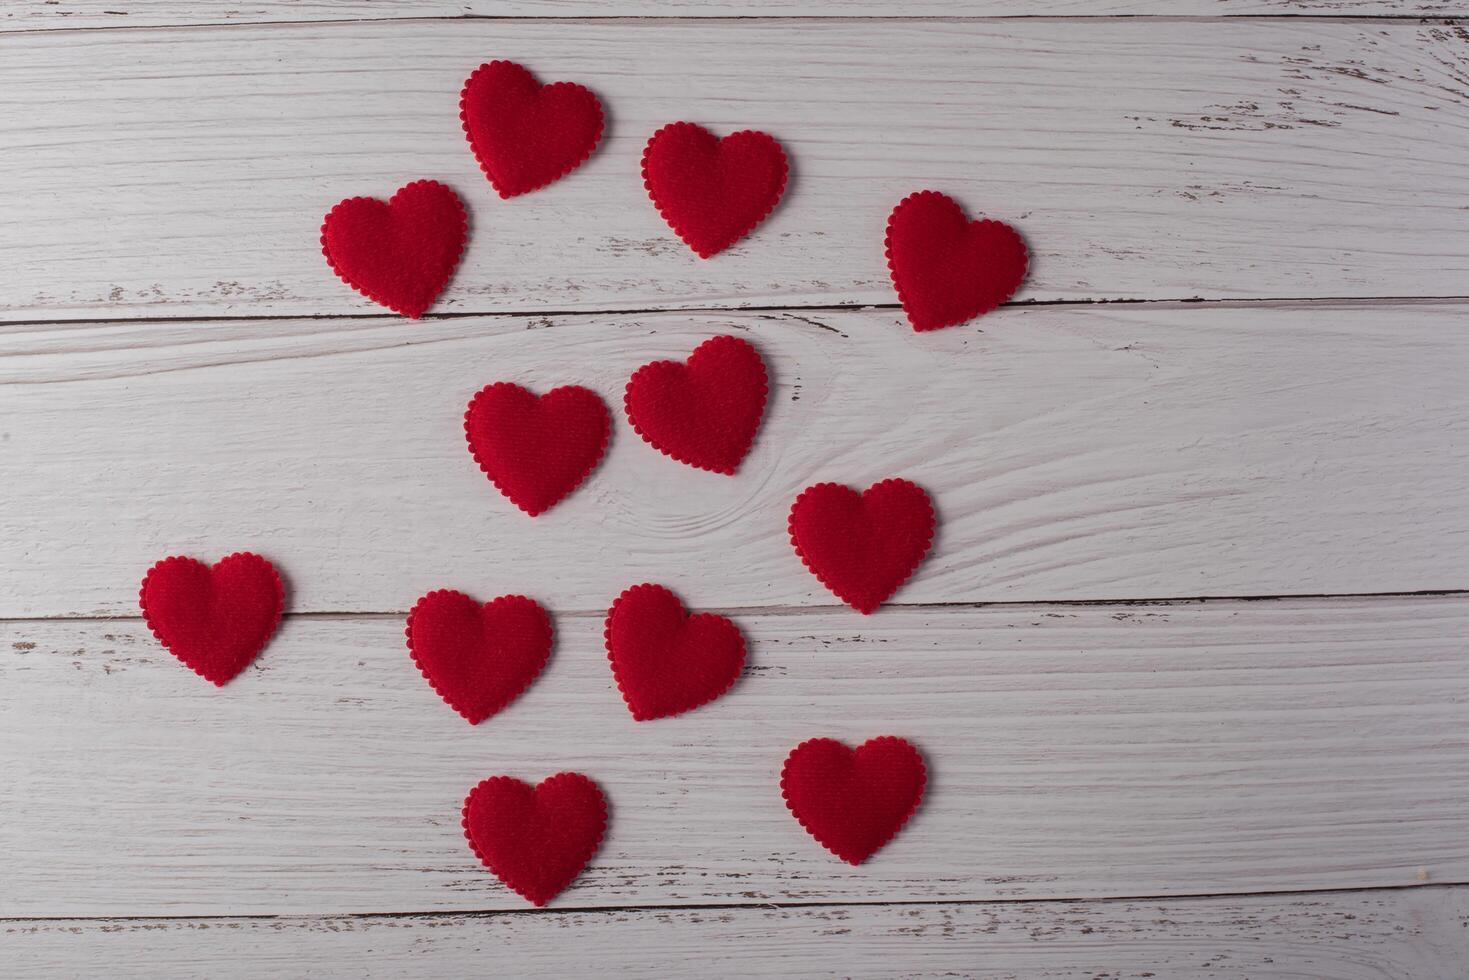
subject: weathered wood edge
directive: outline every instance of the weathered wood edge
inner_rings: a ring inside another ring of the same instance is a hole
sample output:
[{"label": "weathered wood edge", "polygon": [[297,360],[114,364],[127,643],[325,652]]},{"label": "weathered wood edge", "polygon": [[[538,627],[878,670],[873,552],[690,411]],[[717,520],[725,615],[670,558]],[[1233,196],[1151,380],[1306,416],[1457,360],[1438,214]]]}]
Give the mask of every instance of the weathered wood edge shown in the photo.
[{"label": "weathered wood edge", "polygon": [[111,976],[195,976],[205,967],[214,976],[296,969],[310,961],[313,975],[471,974],[490,961],[523,975],[566,975],[584,967],[587,950],[596,949],[600,967],[620,975],[683,976],[699,968],[713,947],[740,958],[744,973],[764,968],[779,975],[891,975],[899,966],[905,976],[965,975],[1046,977],[1117,976],[1218,977],[1363,976],[1405,978],[1453,975],[1469,953],[1469,887],[1427,886],[1410,889],[1276,893],[1247,896],[1071,901],[849,905],[842,904],[431,914],[131,919],[0,920],[0,948],[7,956],[7,975],[18,978],[74,972],[106,956]]}]

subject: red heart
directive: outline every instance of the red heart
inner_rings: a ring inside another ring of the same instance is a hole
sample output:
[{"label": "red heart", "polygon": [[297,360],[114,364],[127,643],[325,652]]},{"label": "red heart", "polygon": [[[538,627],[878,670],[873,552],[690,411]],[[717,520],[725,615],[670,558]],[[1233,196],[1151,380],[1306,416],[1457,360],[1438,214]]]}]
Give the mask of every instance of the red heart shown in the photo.
[{"label": "red heart", "polygon": [[906,581],[929,550],[936,522],[929,496],[918,486],[903,479],[889,479],[873,485],[860,495],[849,487],[832,483],[817,484],[804,490],[791,507],[788,525],[792,544],[805,565],[835,595],[864,614],[873,612]]},{"label": "red heart", "polygon": [[960,205],[948,196],[932,191],[922,191],[904,198],[891,213],[887,227],[886,250],[892,280],[909,320],[916,332],[956,325],[994,309],[1012,296],[1025,276],[1028,260],[1026,246],[1015,228],[994,220],[968,221]]},{"label": "red heart", "polygon": [[805,830],[829,851],[856,866],[887,844],[899,832],[921,804],[927,775],[921,755],[908,741],[888,735],[869,740],[854,751],[835,739],[819,738],[803,742],[789,754],[782,769],[781,786],[786,805]]},{"label": "red heart", "polygon": [[629,421],[646,442],[676,460],[705,470],[732,475],[750,448],[763,413],[767,394],[767,378],[762,358],[752,345],[733,336],[718,336],[696,347],[686,362],[656,361],[642,366],[632,376],[626,388],[624,404]]},{"label": "red heart", "polygon": [[720,252],[752,231],[774,208],[784,192],[788,171],[787,158],[779,142],[761,131],[739,131],[721,139],[696,124],[675,121],[654,133],[644,151],[642,168],[646,190],[663,218],[685,243],[704,259]]},{"label": "red heart", "polygon": [[596,852],[605,834],[608,810],[602,793],[594,781],[578,773],[564,772],[547,778],[535,787],[507,775],[485,778],[467,796],[463,810],[463,829],[472,851],[503,883],[535,905],[542,906],[571,883]]},{"label": "red heart", "polygon": [[461,592],[439,589],[420,598],[407,617],[406,637],[412,659],[436,693],[471,724],[476,724],[497,713],[522,694],[546,665],[552,642],[552,626],[544,609],[526,596],[504,595],[482,605]]},{"label": "red heart", "polygon": [[219,687],[240,673],[259,653],[279,625],[285,595],[280,578],[272,563],[257,555],[243,552],[226,556],[211,567],[191,558],[176,556],[159,561],[146,574],[140,590],[140,604],[147,625],[162,645],[184,664]]},{"label": "red heart", "polygon": [[553,183],[583,163],[594,150],[603,133],[603,113],[599,100],[590,90],[576,83],[558,82],[541,86],[530,71],[518,63],[498,60],[481,66],[465,81],[460,102],[462,126],[481,168],[502,198],[519,195]]},{"label": "red heart", "polygon": [[575,489],[596,466],[605,451],[610,435],[610,415],[600,397],[582,386],[560,386],[539,397],[518,385],[501,381],[483,388],[470,402],[465,417],[465,432],[471,454],[494,485],[530,517],[543,513]]},{"label": "red heart", "polygon": [[467,214],[458,196],[447,186],[432,180],[417,180],[402,187],[385,203],[375,198],[355,197],[340,201],[325,217],[321,231],[322,250],[331,267],[342,280],[373,301],[416,320],[445,288],[459,261],[467,234]]},{"label": "red heart", "polygon": [[634,719],[641,721],[677,715],[714,700],[726,692],[739,677],[746,655],[745,643],[739,629],[727,618],[709,613],[690,615],[673,592],[659,585],[643,584],[625,589],[608,611],[604,636],[614,678]]}]

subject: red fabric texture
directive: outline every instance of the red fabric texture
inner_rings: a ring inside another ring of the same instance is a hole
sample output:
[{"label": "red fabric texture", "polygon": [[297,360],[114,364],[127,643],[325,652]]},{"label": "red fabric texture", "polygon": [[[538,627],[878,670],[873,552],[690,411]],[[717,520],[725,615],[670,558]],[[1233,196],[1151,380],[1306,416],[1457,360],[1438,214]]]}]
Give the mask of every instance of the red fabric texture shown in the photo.
[{"label": "red fabric texture", "polygon": [[891,278],[913,329],[922,332],[960,324],[991,310],[1010,299],[1024,278],[1029,257],[1022,237],[1010,225],[991,220],[968,221],[961,206],[948,196],[930,190],[908,195],[891,213],[887,227],[886,250]]},{"label": "red fabric texture", "polygon": [[410,655],[425,679],[440,697],[471,724],[476,724],[497,713],[522,694],[543,669],[550,655],[553,633],[550,619],[542,607],[527,597],[516,595],[501,596],[482,605],[464,593],[440,589],[422,596],[410,611],[405,632]]},{"label": "red fabric texture", "polygon": [[464,424],[470,452],[488,478],[512,502],[530,516],[540,515],[569,494],[592,472],[604,454],[611,432],[610,414],[598,394],[579,386],[561,386],[539,397],[527,389],[506,381],[485,386],[469,403]]},{"label": "red fabric texture", "polygon": [[553,183],[583,163],[597,146],[603,131],[603,114],[600,102],[592,92],[579,84],[564,81],[541,85],[530,71],[518,63],[497,60],[480,66],[464,83],[460,104],[462,126],[481,169],[503,199],[526,193]]},{"label": "red fabric texture", "polygon": [[889,735],[869,740],[854,751],[835,739],[819,738],[802,742],[788,756],[782,769],[781,790],[787,806],[806,831],[832,853],[849,863],[858,866],[892,839],[920,807],[927,774],[921,754],[906,740]]},{"label": "red fabric texture", "polygon": [[630,423],[645,441],[673,459],[701,469],[732,476],[753,443],[767,400],[767,373],[758,351],[743,339],[719,335],[700,344],[685,362],[660,360],[642,366],[630,378],[623,403]]},{"label": "red fabric texture", "polygon": [[745,642],[738,628],[727,618],[709,613],[689,614],[674,593],[659,585],[643,584],[625,589],[608,611],[604,634],[613,676],[633,717],[639,722],[680,714],[715,700],[728,691],[740,675],[746,656]]},{"label": "red fabric texture", "polygon": [[669,226],[702,258],[709,258],[747,235],[770,214],[783,195],[789,169],[785,152],[776,140],[761,131],[739,131],[720,139],[700,126],[687,122],[674,122],[663,127],[650,138],[643,155],[642,168],[645,186],[653,203]]},{"label": "red fabric texture", "polygon": [[467,235],[468,218],[460,198],[449,187],[432,180],[418,180],[401,187],[386,203],[375,198],[355,197],[340,201],[325,217],[321,230],[321,247],[330,266],[342,280],[373,301],[411,318],[419,319],[446,286],[459,262]]},{"label": "red fabric texture", "polygon": [[596,852],[604,836],[607,822],[606,800],[596,783],[580,773],[563,772],[547,778],[535,787],[507,775],[487,778],[472,789],[464,803],[462,828],[473,853],[502,882],[536,906],[543,906],[569,885]]},{"label": "red fabric texture", "polygon": [[832,593],[862,613],[872,613],[908,579],[929,550],[935,528],[935,513],[926,491],[903,479],[888,479],[873,485],[861,494],[846,486],[832,483],[817,484],[804,490],[791,507],[788,524],[791,542],[802,561]]},{"label": "red fabric texture", "polygon": [[220,687],[240,673],[259,654],[278,626],[284,605],[284,588],[274,565],[258,555],[243,552],[232,554],[209,566],[189,557],[167,557],[148,570],[140,588],[140,604],[146,624],[163,646],[187,667]]}]

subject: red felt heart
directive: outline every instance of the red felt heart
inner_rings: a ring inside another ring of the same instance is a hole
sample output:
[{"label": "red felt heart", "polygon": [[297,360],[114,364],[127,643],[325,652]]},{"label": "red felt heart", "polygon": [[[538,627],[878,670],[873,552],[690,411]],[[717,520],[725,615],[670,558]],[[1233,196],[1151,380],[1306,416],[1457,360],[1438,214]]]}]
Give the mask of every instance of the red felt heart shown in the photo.
[{"label": "red felt heart", "polygon": [[598,395],[580,386],[560,386],[539,397],[518,385],[501,381],[483,388],[470,402],[465,417],[465,430],[470,452],[488,478],[511,501],[532,517],[544,512],[576,488],[596,466],[605,451],[610,435],[610,414]]},{"label": "red felt heart", "polygon": [[715,700],[726,692],[739,676],[746,657],[745,643],[739,629],[727,618],[709,613],[689,614],[674,593],[659,585],[643,584],[625,589],[608,611],[604,636],[614,678],[634,719],[641,721],[676,715]]},{"label": "red felt heart", "polygon": [[230,555],[209,566],[189,557],[173,556],[156,563],[145,575],[139,595],[144,619],[156,638],[181,662],[219,687],[240,673],[262,649],[277,628],[283,608],[284,590],[275,566],[258,555],[243,552]]},{"label": "red felt heart", "polygon": [[960,205],[948,196],[928,190],[908,195],[891,213],[887,227],[886,250],[892,280],[909,321],[917,332],[957,325],[993,309],[1013,296],[1027,272],[1028,257],[1024,241],[1012,226],[993,220],[968,221]]},{"label": "red felt heart", "polygon": [[579,84],[562,81],[541,86],[530,71],[518,63],[498,60],[481,66],[465,82],[460,101],[462,126],[481,168],[502,198],[519,195],[553,183],[583,163],[594,150],[603,133],[603,114],[600,102],[592,92]]},{"label": "red felt heart", "polygon": [[340,201],[325,217],[321,231],[321,245],[327,261],[341,279],[368,298],[410,318],[418,319],[447,285],[459,261],[467,234],[467,214],[458,196],[449,187],[432,180],[417,180],[402,187],[385,203],[375,198],[355,197]]},{"label": "red felt heart", "polygon": [[790,753],[783,766],[780,786],[787,806],[805,830],[833,854],[857,866],[886,844],[899,832],[921,804],[927,775],[921,755],[909,742],[891,735],[870,739],[854,751],[835,739],[819,738],[803,742]]},{"label": "red felt heart", "polygon": [[598,849],[607,827],[607,809],[604,796],[594,781],[579,773],[563,772],[545,779],[535,787],[507,775],[485,778],[467,796],[463,810],[463,829],[472,851],[503,883],[535,905],[542,906],[571,883]]},{"label": "red felt heart", "polygon": [[682,240],[704,259],[720,252],[752,231],[776,206],[785,188],[788,171],[787,158],[779,142],[761,131],[739,131],[721,139],[694,123],[676,122],[664,126],[653,135],[645,148],[642,165],[645,186],[657,210]]},{"label": "red felt heart", "polygon": [[439,589],[420,598],[407,617],[406,637],[412,659],[436,693],[471,724],[477,724],[504,708],[524,691],[546,665],[552,642],[552,627],[544,608],[528,598],[516,595],[502,596],[482,605],[461,592]]},{"label": "red felt heart", "polygon": [[928,494],[918,486],[903,479],[889,479],[873,485],[860,494],[846,486],[827,482],[809,487],[793,502],[788,525],[792,544],[805,565],[835,595],[864,614],[873,612],[906,581],[929,550],[935,526],[934,512]]},{"label": "red felt heart", "polygon": [[646,442],[676,460],[705,470],[732,475],[750,448],[763,413],[767,394],[767,378],[763,361],[753,345],[735,337],[721,336],[705,341],[694,350],[686,362],[656,361],[642,366],[632,376],[626,388],[624,404],[629,421]]}]

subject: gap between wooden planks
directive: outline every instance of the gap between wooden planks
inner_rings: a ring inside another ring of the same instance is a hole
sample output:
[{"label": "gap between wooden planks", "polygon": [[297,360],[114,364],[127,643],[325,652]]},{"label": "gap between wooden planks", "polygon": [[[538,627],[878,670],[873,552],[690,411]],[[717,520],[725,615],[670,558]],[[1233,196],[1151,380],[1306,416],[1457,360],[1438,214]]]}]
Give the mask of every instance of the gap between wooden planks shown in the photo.
[{"label": "gap between wooden planks", "polygon": [[[474,209],[474,234],[462,269],[437,309],[446,312],[892,302],[881,239],[888,211],[904,194],[929,185],[1022,229],[1035,259],[1020,300],[1455,295],[1469,274],[1469,166],[1464,147],[1469,36],[1461,25],[1285,19],[1200,21],[1106,19],[1059,21],[862,22],[421,20],[168,31],[44,32],[0,36],[1,139],[16,151],[0,154],[1,316],[12,319],[355,313],[374,309],[329,273],[316,248],[320,217],[343,196],[388,193],[410,178],[435,177],[455,185]],[[653,129],[681,117],[722,130],[754,126],[775,133],[792,151],[796,173],[786,201],[750,240],[710,262],[698,261],[661,222],[642,191],[637,158]],[[547,78],[575,78],[599,91],[612,113],[606,145],[574,176],[530,197],[501,203],[478,171],[459,128],[456,93],[470,69],[491,56],[521,59]]]},{"label": "gap between wooden planks", "polygon": [[1454,976],[1466,959],[1469,888],[1432,888],[1175,900],[631,910],[397,916],[236,919],[0,921],[0,945],[12,980],[83,973],[105,958],[110,976],[147,978],[289,974],[310,963],[312,976],[422,977],[431,963],[435,975],[468,976],[483,972],[487,963],[512,964],[515,976],[563,978],[586,971],[585,948],[595,949],[598,970],[617,977],[707,977],[712,954],[722,971],[745,975],[889,977],[899,968],[905,977],[1220,977],[1363,977],[1413,979]]},{"label": "gap between wooden planks", "polygon": [[[914,901],[1234,893],[1469,881],[1469,650],[1469,597],[888,610],[868,620],[838,609],[736,617],[751,642],[751,666],[727,698],[687,716],[638,726],[611,685],[598,615],[557,615],[558,645],[546,672],[518,702],[474,729],[440,702],[410,664],[397,617],[290,618],[254,666],[217,691],[172,661],[137,620],[0,624],[0,777],[16,802],[0,825],[0,849],[11,855],[0,914],[7,917],[287,914],[522,908],[522,903],[481,869],[462,841],[458,810],[470,785],[491,772],[537,777],[574,767],[602,781],[614,811],[605,847],[556,907]],[[817,733],[850,740],[899,733],[924,749],[932,778],[925,805],[901,836],[860,869],[839,863],[806,836],[780,803],[777,771],[790,747]]]},{"label": "gap between wooden planks", "polygon": [[744,17],[781,18],[952,18],[1205,17],[1271,16],[1353,18],[1451,17],[1469,14],[1469,5],[1445,0],[835,0],[507,0],[259,0],[243,3],[233,0],[12,0],[0,16],[0,31],[104,29],[345,20],[353,21],[417,18],[556,18],[597,19],[639,17],[721,18]]}]

